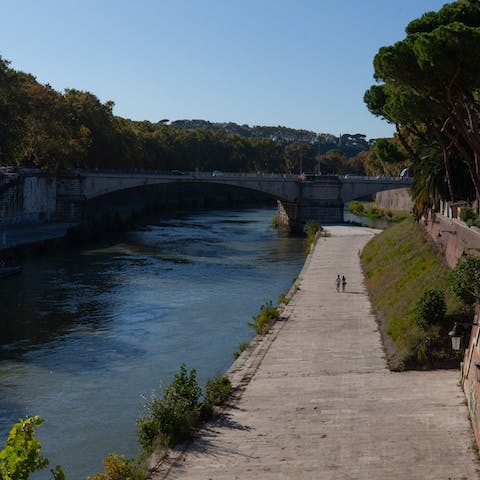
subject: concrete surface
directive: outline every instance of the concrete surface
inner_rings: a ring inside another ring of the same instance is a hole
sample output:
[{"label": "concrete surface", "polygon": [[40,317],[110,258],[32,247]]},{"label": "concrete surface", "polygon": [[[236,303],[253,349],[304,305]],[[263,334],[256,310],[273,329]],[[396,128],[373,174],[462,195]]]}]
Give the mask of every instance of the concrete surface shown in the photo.
[{"label": "concrete surface", "polygon": [[[225,414],[214,423],[205,426],[186,449],[171,450],[166,460],[158,465],[151,479],[332,479],[337,480],[436,479],[478,479],[480,467],[462,391],[458,385],[458,371],[448,371],[391,373],[387,370],[379,335],[363,282],[357,251],[375,234],[374,230],[362,227],[330,226],[331,238],[321,238],[299,277],[299,289],[284,312],[288,319],[278,322],[270,334],[255,341],[231,368],[230,373],[238,390]],[[347,276],[347,293],[336,293],[334,283],[337,274]]]}]

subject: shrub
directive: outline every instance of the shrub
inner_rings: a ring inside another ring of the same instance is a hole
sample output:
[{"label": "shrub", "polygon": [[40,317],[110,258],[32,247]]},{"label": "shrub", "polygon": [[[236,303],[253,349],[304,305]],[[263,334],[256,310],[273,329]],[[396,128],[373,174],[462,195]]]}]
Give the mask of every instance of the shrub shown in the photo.
[{"label": "shrub", "polygon": [[[48,459],[40,455],[41,444],[34,435],[35,431],[35,427],[41,426],[45,421],[36,415],[35,417],[27,417],[25,420],[21,419],[13,426],[10,432],[4,449],[0,451],[0,471],[2,480],[27,480],[30,473],[48,468],[49,463]],[[63,472],[58,465],[54,470],[51,470],[53,480],[65,480]]]},{"label": "shrub", "polygon": [[205,416],[209,416],[211,414],[213,406],[218,406],[223,405],[226,401],[232,390],[232,385],[230,380],[226,375],[217,377],[208,381],[206,385],[206,391],[204,400],[202,408]]},{"label": "shrub", "polygon": [[133,460],[126,460],[124,455],[117,455],[112,453],[106,457],[103,461],[105,472],[96,474],[96,475],[88,477],[88,480],[141,480],[145,479],[145,474],[137,465]]},{"label": "shrub", "polygon": [[252,317],[254,321],[247,324],[254,329],[256,334],[262,335],[268,333],[269,330],[272,323],[279,318],[279,314],[278,310],[274,307],[271,301],[268,301],[267,303],[261,306],[260,313],[257,315]]},{"label": "shrub", "polygon": [[314,237],[318,232],[323,230],[323,228],[318,222],[313,220],[308,220],[304,226],[304,232],[307,236],[308,237]]},{"label": "shrub", "polygon": [[460,209],[460,219],[465,222],[468,223],[469,221],[473,221],[475,220],[477,216],[471,207],[465,207]]},{"label": "shrub", "polygon": [[441,290],[427,289],[419,300],[415,303],[414,312],[415,320],[418,326],[425,328],[431,325],[441,325],[445,317],[446,307],[444,294]]},{"label": "shrub", "polygon": [[365,215],[365,208],[363,204],[358,201],[353,201],[349,203],[349,209],[350,213],[355,214],[353,215],[361,216]]},{"label": "shrub", "polygon": [[451,289],[456,296],[467,304],[472,305],[480,299],[480,257],[469,255],[462,255],[457,264],[451,273],[449,279]]},{"label": "shrub", "polygon": [[193,427],[197,423],[200,413],[200,398],[202,391],[197,382],[195,368],[187,374],[186,365],[182,364],[179,373],[175,374],[172,384],[164,389],[163,399],[158,398],[154,395],[146,405],[147,413],[138,422],[138,437],[141,447],[150,452],[156,443],[165,446],[171,446],[189,438]]},{"label": "shrub", "polygon": [[366,215],[373,218],[382,218],[383,214],[383,210],[382,210],[375,206],[373,206],[367,209]]},{"label": "shrub", "polygon": [[318,222],[313,220],[308,220],[304,226],[303,230],[306,236],[307,245],[306,250],[307,255],[310,253],[311,247],[314,243],[316,239],[317,232],[323,232],[323,228]]}]

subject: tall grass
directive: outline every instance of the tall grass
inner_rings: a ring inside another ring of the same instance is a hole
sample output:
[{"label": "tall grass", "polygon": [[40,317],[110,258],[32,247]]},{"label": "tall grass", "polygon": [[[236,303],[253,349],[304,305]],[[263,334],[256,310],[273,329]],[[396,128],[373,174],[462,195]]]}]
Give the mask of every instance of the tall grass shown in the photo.
[{"label": "tall grass", "polygon": [[[448,285],[449,269],[436,252],[434,247],[426,238],[421,226],[410,219],[390,227],[372,239],[365,247],[361,255],[367,286],[374,311],[379,319],[382,332],[390,337],[395,349],[388,349],[390,342],[388,338],[383,338],[390,366],[395,369],[414,368],[427,368],[457,365],[458,356],[451,351],[447,334],[453,317],[466,315],[463,304],[455,298]],[[430,289],[439,290],[445,294],[446,310],[445,319],[438,323],[434,323],[423,326],[417,321],[416,308],[425,292]]]}]

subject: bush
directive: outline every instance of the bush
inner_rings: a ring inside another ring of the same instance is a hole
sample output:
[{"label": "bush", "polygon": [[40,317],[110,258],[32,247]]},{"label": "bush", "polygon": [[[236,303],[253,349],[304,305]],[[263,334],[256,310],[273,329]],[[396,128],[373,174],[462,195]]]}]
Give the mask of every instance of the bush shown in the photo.
[{"label": "bush", "polygon": [[365,215],[365,208],[363,204],[358,201],[353,201],[349,203],[349,209],[350,213],[355,214],[353,215],[361,216]]},{"label": "bush", "polygon": [[446,307],[444,294],[441,290],[427,289],[419,300],[415,303],[414,312],[415,320],[418,326],[425,328],[431,325],[439,325],[443,323],[445,317]]},{"label": "bush", "polygon": [[449,278],[450,287],[454,294],[468,305],[472,305],[480,299],[480,257],[469,255],[462,255],[452,272]]},{"label": "bush", "polygon": [[172,384],[164,389],[163,399],[153,396],[147,405],[147,413],[138,422],[138,441],[145,450],[150,451],[157,444],[164,446],[171,446],[189,438],[193,427],[198,421],[200,414],[200,398],[202,391],[197,382],[195,368],[187,374],[186,365],[182,364],[179,373],[175,374]]},{"label": "bush", "polygon": [[476,219],[477,216],[473,210],[469,207],[464,207],[460,209],[460,219],[465,222],[467,223]]},{"label": "bush", "polygon": [[309,238],[311,237],[315,237],[315,236],[318,232],[323,230],[323,228],[318,222],[313,220],[308,220],[304,226],[304,232]]},{"label": "bush", "polygon": [[204,400],[202,408],[205,416],[210,416],[213,406],[219,406],[224,404],[229,396],[232,390],[232,385],[230,380],[226,375],[217,377],[208,381],[206,385],[206,391]]},{"label": "bush", "polygon": [[252,317],[254,321],[247,324],[254,329],[256,334],[262,335],[268,333],[269,330],[272,323],[279,318],[279,314],[278,310],[274,307],[271,301],[268,301],[267,303],[261,306],[260,313],[257,315]]},{"label": "bush", "polygon": [[304,226],[303,230],[306,236],[307,245],[306,250],[307,255],[310,253],[311,247],[314,243],[316,239],[317,232],[323,232],[323,228],[318,222],[313,220],[308,220]]},{"label": "bush", "polygon": [[136,464],[133,460],[126,460],[124,455],[117,455],[112,453],[103,460],[105,473],[99,473],[93,476],[88,477],[88,480],[141,480],[145,479],[145,474]]},{"label": "bush", "polygon": [[[0,451],[0,471],[2,480],[27,480],[31,473],[48,468],[49,463],[48,459],[40,455],[41,444],[34,435],[35,431],[35,427],[41,426],[45,421],[36,415],[35,417],[27,417],[25,420],[21,419],[13,426],[10,432],[4,449]],[[55,470],[51,470],[53,480],[65,480],[64,475],[60,467],[56,466]]]}]

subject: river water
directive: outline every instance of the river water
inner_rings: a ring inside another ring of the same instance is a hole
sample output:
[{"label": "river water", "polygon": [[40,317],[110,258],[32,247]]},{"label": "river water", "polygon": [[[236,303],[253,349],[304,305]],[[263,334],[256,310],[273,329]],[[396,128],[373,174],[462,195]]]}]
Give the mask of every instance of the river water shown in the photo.
[{"label": "river water", "polygon": [[40,415],[46,422],[37,432],[42,445],[42,453],[50,459],[51,465],[61,464],[69,480],[78,480],[102,470],[102,458],[112,452],[135,456],[138,452],[136,440],[136,420],[141,415],[145,401],[154,389],[169,383],[183,361],[189,369],[196,368],[200,383],[226,370],[232,362],[232,354],[241,342],[250,339],[253,334],[247,323],[263,303],[270,299],[276,302],[280,294],[290,288],[304,261],[304,242],[300,239],[280,237],[268,224],[275,212],[271,208],[234,211],[209,211],[154,221],[148,231],[130,232],[115,243],[72,252],[61,252],[26,261],[22,274],[0,282],[0,450],[12,424],[25,415]]}]

